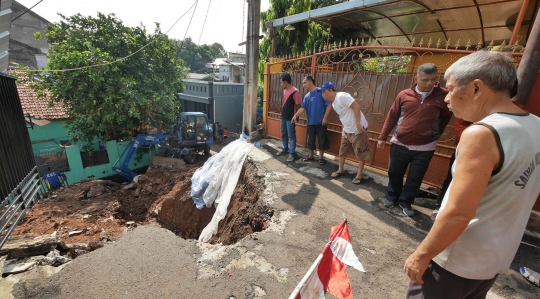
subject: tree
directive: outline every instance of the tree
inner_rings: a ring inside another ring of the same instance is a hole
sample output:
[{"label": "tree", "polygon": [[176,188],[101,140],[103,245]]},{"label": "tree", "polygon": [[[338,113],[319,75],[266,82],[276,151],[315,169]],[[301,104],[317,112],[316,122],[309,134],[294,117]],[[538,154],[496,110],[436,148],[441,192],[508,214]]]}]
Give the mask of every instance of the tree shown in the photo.
[{"label": "tree", "polygon": [[209,46],[210,50],[212,53],[214,58],[220,58],[227,57],[227,52],[224,48],[220,43],[213,43],[213,44]]},{"label": "tree", "polygon": [[[114,14],[106,15],[99,13],[96,18],[79,14],[69,17],[62,16],[61,21],[47,25],[45,36],[52,46],[48,53],[48,63],[47,70],[57,70],[83,68],[72,71],[52,71],[42,73],[34,85],[40,96],[48,94],[51,102],[62,102],[67,108],[67,113],[70,117],[67,121],[68,130],[74,143],[81,141],[87,150],[91,151],[90,145],[99,135],[103,140],[132,136],[154,129],[161,131],[169,131],[175,123],[175,114],[181,110],[176,94],[183,89],[182,80],[186,75],[182,60],[178,59],[176,43],[162,33],[158,25],[153,34],[147,34],[144,27],[126,27]],[[85,67],[95,64],[105,64],[95,67]]]},{"label": "tree", "polygon": [[202,56],[198,45],[194,43],[190,37],[183,40],[177,41],[178,47],[178,57],[182,59],[185,63],[186,67],[188,67],[190,72],[194,72],[196,73],[201,72],[205,72],[205,63],[211,61],[212,59],[207,57],[206,62]]},{"label": "tree", "polygon": [[[329,27],[327,24],[314,21],[305,21],[294,24],[295,30],[289,31],[285,30],[283,26],[275,28],[275,33],[274,56],[290,55],[294,53],[311,52],[315,49],[326,44],[329,32]],[[259,73],[261,81],[264,70],[264,66],[266,59],[272,55],[272,38],[269,34],[268,28],[266,28],[265,23],[272,20],[327,6],[345,2],[347,0],[299,0],[295,1],[283,0],[270,0],[270,6],[267,12],[261,12],[261,27],[265,36],[259,46]],[[332,31],[330,36],[341,37],[341,33],[337,33]]]},{"label": "tree", "polygon": [[226,57],[227,53],[221,44],[217,43],[210,45],[198,45],[194,43],[190,37],[189,37],[184,40],[177,42],[179,48],[178,51],[178,56],[184,61],[186,65],[190,70],[190,72],[199,73],[206,73],[206,63],[213,62],[215,58],[222,57]]}]

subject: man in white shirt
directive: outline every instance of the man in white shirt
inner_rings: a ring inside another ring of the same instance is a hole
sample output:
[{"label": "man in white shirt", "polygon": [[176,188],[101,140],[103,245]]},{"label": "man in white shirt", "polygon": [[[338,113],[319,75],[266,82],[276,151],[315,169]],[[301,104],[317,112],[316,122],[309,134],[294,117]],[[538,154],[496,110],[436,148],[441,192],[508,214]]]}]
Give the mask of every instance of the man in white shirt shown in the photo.
[{"label": "man in white shirt", "polygon": [[358,161],[358,171],[352,182],[354,184],[360,184],[362,180],[365,161],[371,159],[371,154],[367,132],[368,123],[365,117],[361,111],[359,103],[349,94],[345,92],[336,92],[335,87],[332,82],[326,82],[317,90],[321,92],[324,99],[332,101],[332,106],[338,115],[343,126],[339,156],[339,169],[330,176],[333,178],[338,178],[344,174],[344,166],[346,158],[350,150],[352,149]]},{"label": "man in white shirt", "polygon": [[506,271],[510,266],[520,244],[529,216],[540,191],[540,142],[537,133],[540,129],[540,119],[516,106],[510,97],[517,76],[516,68],[511,58],[500,52],[479,51],[461,58],[446,70],[445,77],[449,92],[444,101],[457,117],[473,123],[463,133],[456,151],[456,160],[452,167],[453,178],[442,202],[441,208],[431,230],[416,250],[405,262],[404,269],[411,282],[406,296],[410,299],[450,298],[454,299],[475,298],[484,298],[499,274]]}]

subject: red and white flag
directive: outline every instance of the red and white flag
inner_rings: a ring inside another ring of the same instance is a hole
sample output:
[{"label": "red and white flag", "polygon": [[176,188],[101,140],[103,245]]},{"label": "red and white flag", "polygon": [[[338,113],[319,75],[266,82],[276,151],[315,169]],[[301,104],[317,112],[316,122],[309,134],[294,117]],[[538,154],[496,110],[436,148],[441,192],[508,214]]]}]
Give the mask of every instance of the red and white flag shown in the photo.
[{"label": "red and white flag", "polygon": [[345,265],[350,266],[360,271],[365,272],[364,268],[353,251],[346,220],[344,220],[340,225],[332,227],[329,243],[326,245],[321,254],[310,270],[315,270],[308,276],[303,279],[295,291],[300,288],[296,296],[290,296],[293,298],[300,299],[325,298],[325,290],[340,299],[352,299],[353,297]]}]

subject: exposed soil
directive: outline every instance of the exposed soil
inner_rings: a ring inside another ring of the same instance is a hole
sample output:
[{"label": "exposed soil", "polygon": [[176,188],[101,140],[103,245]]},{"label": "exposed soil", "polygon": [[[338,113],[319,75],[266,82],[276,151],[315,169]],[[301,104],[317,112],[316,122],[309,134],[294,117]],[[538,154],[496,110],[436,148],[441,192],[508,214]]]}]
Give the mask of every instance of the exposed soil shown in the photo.
[{"label": "exposed soil", "polygon": [[[246,162],[244,166],[237,185],[230,202],[227,214],[224,219],[219,222],[218,231],[208,242],[213,243],[233,244],[247,235],[264,230],[267,222],[273,215],[273,210],[259,201],[259,195],[262,190],[263,185],[260,179],[256,177],[257,169],[252,163]],[[162,201],[156,202],[151,210],[161,225],[185,238],[197,239],[203,230],[211,220],[215,211],[214,207],[198,210],[190,197],[191,180],[185,180],[175,185],[170,193],[162,197]],[[193,176],[190,172],[189,177]]]},{"label": "exposed soil", "polygon": [[219,223],[218,232],[210,241],[210,243],[216,243],[231,244],[235,243],[244,237],[254,232],[258,232],[266,229],[268,221],[273,215],[273,211],[269,206],[262,204],[259,198],[259,194],[261,194],[263,185],[261,179],[256,176],[257,170],[253,164],[248,162],[244,164],[244,168],[230,203],[226,217]]},{"label": "exposed soil", "polygon": [[[11,239],[32,238],[46,234],[51,234],[56,231],[58,235],[66,244],[102,241],[114,241],[120,238],[127,227],[157,222],[185,238],[196,238],[212,217],[215,208],[205,208],[197,210],[190,196],[191,178],[195,171],[201,164],[187,166],[185,169],[172,169],[161,167],[151,167],[146,174],[139,176],[139,181],[131,186],[126,183],[121,184],[106,180],[95,180],[74,184],[69,187],[56,190],[51,196],[36,203],[27,213],[10,236]],[[211,239],[211,243],[233,244],[250,233],[266,229],[266,222],[273,214],[273,210],[259,201],[259,193],[263,186],[261,181],[256,177],[257,171],[253,164],[246,162],[244,170],[233,195],[226,218],[220,222],[218,234]],[[174,213],[173,218],[187,220],[180,226],[165,222],[159,216],[159,211],[166,210]],[[164,205],[171,197],[180,200],[184,204],[174,209]],[[69,232],[82,231],[78,234],[69,236]]]}]

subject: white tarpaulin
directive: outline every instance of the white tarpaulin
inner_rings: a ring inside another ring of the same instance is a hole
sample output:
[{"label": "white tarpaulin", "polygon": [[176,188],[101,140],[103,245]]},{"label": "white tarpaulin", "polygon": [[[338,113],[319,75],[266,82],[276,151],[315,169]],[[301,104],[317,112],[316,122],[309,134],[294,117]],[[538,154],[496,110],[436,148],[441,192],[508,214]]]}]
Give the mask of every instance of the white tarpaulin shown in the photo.
[{"label": "white tarpaulin", "polygon": [[202,209],[205,205],[210,208],[214,203],[216,206],[216,210],[211,221],[203,230],[199,237],[199,241],[207,242],[217,231],[219,222],[225,217],[230,200],[235,189],[246,157],[253,148],[253,144],[246,142],[246,136],[242,135],[240,139],[232,142],[221,150],[221,152],[213,156],[200,168],[195,172],[192,178],[192,188],[191,195],[198,209]]}]

